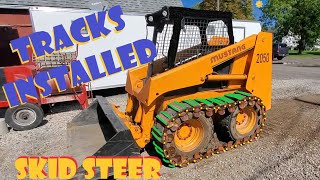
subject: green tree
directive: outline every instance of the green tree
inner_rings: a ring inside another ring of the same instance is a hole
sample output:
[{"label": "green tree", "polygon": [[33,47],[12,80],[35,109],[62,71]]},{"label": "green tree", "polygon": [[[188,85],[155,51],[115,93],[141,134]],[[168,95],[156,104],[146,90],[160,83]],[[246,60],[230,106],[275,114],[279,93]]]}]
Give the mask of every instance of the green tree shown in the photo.
[{"label": "green tree", "polygon": [[299,54],[303,52],[307,46],[313,46],[320,37],[320,0],[285,0],[287,1],[279,0],[269,0],[265,7],[262,10],[264,14],[262,20],[265,26],[269,27],[269,29],[274,29],[275,35],[275,40],[281,40],[283,36],[289,35],[298,36],[299,40],[298,44]]},{"label": "green tree", "polygon": [[[225,11],[232,12],[233,14],[235,19],[248,20],[254,19],[253,18],[252,13],[253,9],[252,0],[220,0],[220,11]],[[217,10],[217,1],[215,0],[204,0],[204,1],[197,5],[196,8],[206,10]]]}]

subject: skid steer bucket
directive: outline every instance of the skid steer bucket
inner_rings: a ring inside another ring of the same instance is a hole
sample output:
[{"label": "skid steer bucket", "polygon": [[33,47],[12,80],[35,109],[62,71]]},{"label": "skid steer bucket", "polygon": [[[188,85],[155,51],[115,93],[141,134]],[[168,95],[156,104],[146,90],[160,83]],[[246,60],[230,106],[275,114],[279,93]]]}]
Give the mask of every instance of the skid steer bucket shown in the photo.
[{"label": "skid steer bucket", "polygon": [[[67,126],[69,147],[68,149],[69,155],[75,158],[79,164],[88,156],[140,156],[140,150],[133,138],[129,129],[125,125],[122,121],[112,109],[111,104],[103,97],[97,96],[95,101],[86,109],[76,116]],[[82,174],[81,166],[78,170],[77,175]]]}]

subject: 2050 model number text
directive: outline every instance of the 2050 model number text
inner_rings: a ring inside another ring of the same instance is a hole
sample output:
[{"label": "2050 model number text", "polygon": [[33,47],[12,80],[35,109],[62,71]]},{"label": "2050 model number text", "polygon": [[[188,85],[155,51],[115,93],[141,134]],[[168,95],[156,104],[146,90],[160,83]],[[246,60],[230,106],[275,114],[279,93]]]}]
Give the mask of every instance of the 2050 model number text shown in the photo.
[{"label": "2050 model number text", "polygon": [[257,59],[256,63],[265,63],[269,62],[270,58],[269,60],[270,56],[270,54],[268,53],[260,53],[262,54],[257,54]]}]

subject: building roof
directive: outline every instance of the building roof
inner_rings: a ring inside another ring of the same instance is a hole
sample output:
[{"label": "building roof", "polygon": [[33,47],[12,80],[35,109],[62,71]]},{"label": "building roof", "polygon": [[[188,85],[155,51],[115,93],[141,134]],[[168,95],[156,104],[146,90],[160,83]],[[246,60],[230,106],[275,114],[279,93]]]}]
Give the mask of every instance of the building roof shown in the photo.
[{"label": "building roof", "polygon": [[[131,13],[144,13],[142,14],[154,12],[161,9],[164,6],[176,6],[183,7],[181,0],[107,0],[108,8],[116,5],[120,5],[124,12]],[[0,0],[0,8],[18,8],[25,9],[33,6],[46,7],[68,8],[83,9],[89,9],[89,4],[90,0],[9,0],[11,1],[5,0]]]}]

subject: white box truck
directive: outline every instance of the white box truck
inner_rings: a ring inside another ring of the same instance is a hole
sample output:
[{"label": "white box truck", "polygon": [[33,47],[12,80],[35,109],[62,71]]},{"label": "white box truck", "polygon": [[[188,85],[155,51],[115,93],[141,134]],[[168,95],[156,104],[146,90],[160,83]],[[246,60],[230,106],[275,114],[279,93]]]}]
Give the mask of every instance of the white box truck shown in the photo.
[{"label": "white box truck", "polygon": [[[110,33],[106,38],[102,38],[83,45],[79,45],[78,50],[78,60],[82,61],[86,57],[94,55],[98,57],[101,52],[108,50],[113,50],[117,47],[145,38],[152,39],[153,31],[152,29],[146,28],[145,16],[141,14],[126,14],[122,16],[127,26],[122,30],[121,34]],[[61,24],[63,25],[65,29],[69,29],[73,20],[93,13],[96,11],[89,10],[85,10],[62,8],[36,7],[29,8],[32,21],[33,31],[42,31],[51,32],[54,26]],[[253,34],[258,34],[261,30],[261,24],[257,21],[233,20],[233,30],[235,43]],[[107,76],[98,80],[91,82],[90,89],[88,90],[96,90],[120,87],[125,86],[127,72],[125,71],[109,76]],[[99,68],[102,73],[103,70],[103,65],[99,62]],[[115,60],[115,66],[120,67],[119,62]],[[67,50],[70,51],[75,51],[75,48]],[[106,27],[108,27],[108,23],[106,23]],[[114,58],[115,54],[113,54]]]}]

